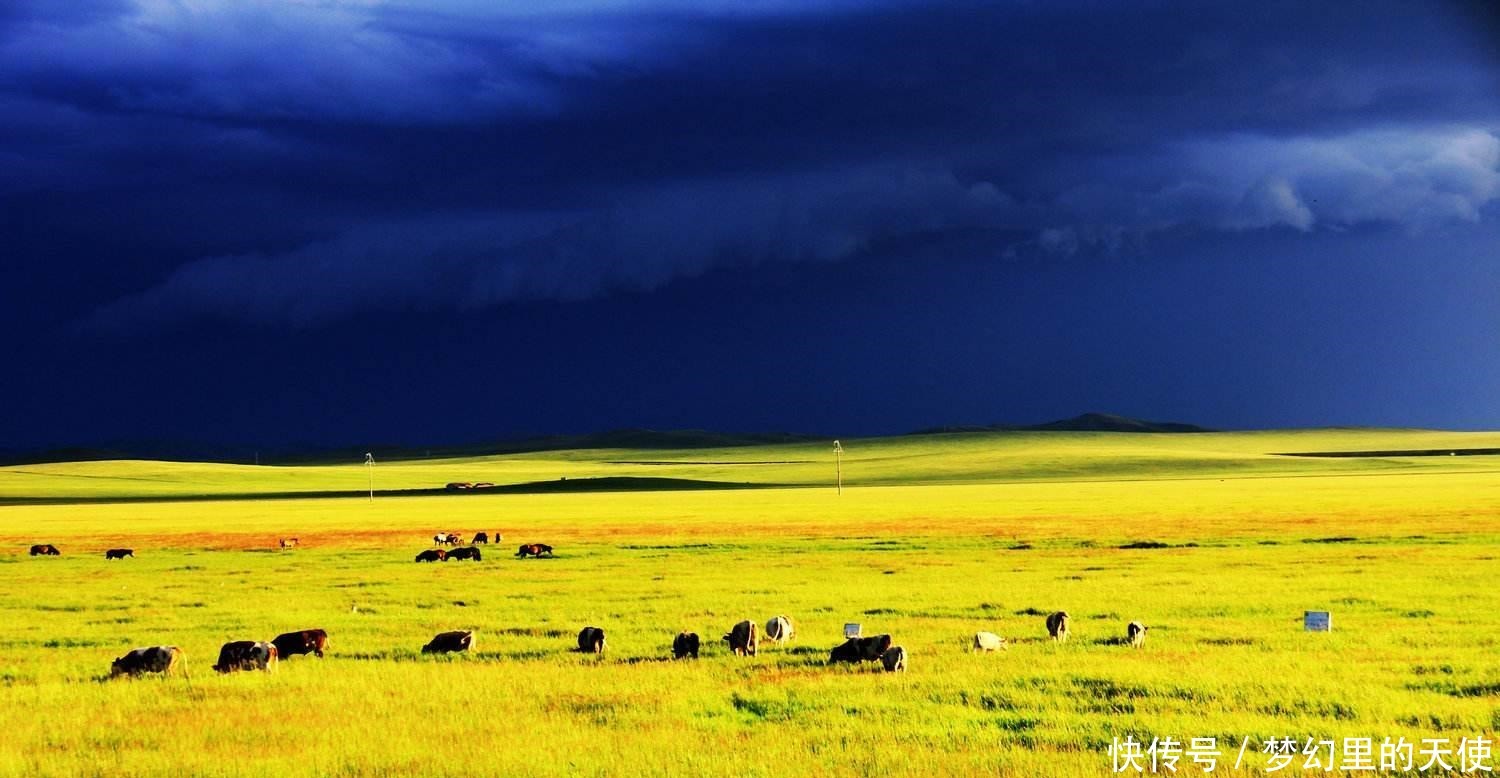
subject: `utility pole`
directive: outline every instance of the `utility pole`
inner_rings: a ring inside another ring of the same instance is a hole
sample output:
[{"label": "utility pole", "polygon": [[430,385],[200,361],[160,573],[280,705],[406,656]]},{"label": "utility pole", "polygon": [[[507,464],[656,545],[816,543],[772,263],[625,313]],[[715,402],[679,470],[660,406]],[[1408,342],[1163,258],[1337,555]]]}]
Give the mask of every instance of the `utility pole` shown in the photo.
[{"label": "utility pole", "polygon": [[367,452],[365,463],[367,471],[369,486],[369,500],[373,503],[373,469],[374,461],[372,452]]},{"label": "utility pole", "polygon": [[834,450],[836,461],[836,475],[837,493],[841,496],[842,490],[841,458],[843,452],[843,448],[839,440],[834,440]]}]

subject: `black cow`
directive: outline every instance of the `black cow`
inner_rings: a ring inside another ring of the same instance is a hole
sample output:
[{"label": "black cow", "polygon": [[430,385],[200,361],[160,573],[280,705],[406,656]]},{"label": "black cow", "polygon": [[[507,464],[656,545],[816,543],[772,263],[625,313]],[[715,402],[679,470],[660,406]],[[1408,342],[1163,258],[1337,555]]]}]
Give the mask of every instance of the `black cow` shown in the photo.
[{"label": "black cow", "polygon": [[735,624],[729,633],[725,634],[721,640],[727,642],[730,649],[735,655],[746,656],[755,656],[758,652],[758,629],[755,622],[747,620]]},{"label": "black cow", "polygon": [[542,555],[553,556],[553,546],[538,543],[522,544],[517,551],[516,557],[523,558],[530,556],[539,558]]},{"label": "black cow", "polygon": [[134,649],[112,662],[110,677],[127,676],[135,676],[147,673],[170,674],[174,668],[182,667],[184,654],[180,648],[173,646],[153,646]]},{"label": "black cow", "polygon": [[892,638],[888,633],[869,637],[852,638],[832,650],[829,657],[828,663],[843,662],[853,663],[878,661],[885,652],[892,647]]},{"label": "black cow", "polygon": [[446,554],[447,559],[456,560],[471,559],[475,561],[481,561],[481,551],[474,546],[456,548]]},{"label": "black cow", "polygon": [[449,555],[449,553],[441,549],[428,549],[417,554],[414,560],[416,562],[425,562],[446,561]]},{"label": "black cow", "polygon": [[274,645],[281,659],[287,659],[295,655],[313,654],[320,658],[324,657],[324,652],[327,646],[328,638],[326,631],[322,629],[311,629],[279,635],[271,641]]},{"label": "black cow", "polygon": [[110,549],[105,552],[105,560],[123,559],[127,557],[134,558],[133,549],[116,548],[118,549]]},{"label": "black cow", "polygon": [[488,544],[488,534],[482,531],[477,533],[472,540],[470,544]]},{"label": "black cow", "polygon": [[473,646],[474,631],[450,631],[437,634],[428,644],[423,646],[422,653],[445,653],[466,652]]},{"label": "black cow", "polygon": [[604,629],[590,626],[581,630],[577,638],[578,651],[585,653],[603,654],[606,642]]},{"label": "black cow", "polygon": [[674,638],[672,648],[674,659],[692,658],[697,659],[700,647],[700,639],[697,633],[683,631]]},{"label": "black cow", "polygon": [[221,646],[218,662],[211,668],[220,673],[227,673],[242,670],[263,670],[269,672],[274,671],[279,657],[279,651],[273,643],[250,641],[232,641]]},{"label": "black cow", "polygon": [[30,556],[37,556],[42,555],[55,556],[60,555],[60,551],[52,544],[38,544],[31,546],[29,552]]}]

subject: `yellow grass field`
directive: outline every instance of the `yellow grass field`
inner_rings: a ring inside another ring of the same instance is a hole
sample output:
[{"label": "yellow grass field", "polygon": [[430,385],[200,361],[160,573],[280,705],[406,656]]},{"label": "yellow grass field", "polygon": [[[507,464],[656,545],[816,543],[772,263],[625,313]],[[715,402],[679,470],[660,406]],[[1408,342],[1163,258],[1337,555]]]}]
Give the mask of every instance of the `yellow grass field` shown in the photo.
[{"label": "yellow grass field", "polygon": [[[517,492],[322,498],[311,495],[365,488],[368,472],[359,464],[264,468],[176,463],[112,462],[0,467],[0,602],[0,775],[848,775],[1109,775],[1113,738],[1216,737],[1224,753],[1217,774],[1259,774],[1266,738],[1494,738],[1500,719],[1500,456],[1281,457],[1284,452],[1473,449],[1500,446],[1500,434],[1328,429],[1323,431],[1170,435],[999,433],[846,441],[844,494],[832,489],[832,457],[824,444],[685,451],[580,451],[376,464],[376,490],[422,489],[457,480],[533,485]],[[220,643],[312,627],[329,630],[329,656],[286,660],[274,674],[216,675],[211,669]],[[911,654],[908,673],[823,664],[848,621],[891,636]],[[731,656],[718,639],[734,622],[785,613],[797,623],[798,638],[748,659]],[[188,656],[185,676],[103,681],[111,660],[136,645],[177,644]],[[437,530],[504,532],[480,562],[413,563]],[[588,478],[663,478],[757,484],[753,489],[592,489]],[[476,629],[474,653],[436,658],[417,651],[435,632]],[[678,629],[698,631],[708,648],[698,662],[667,661]],[[609,647],[602,659],[569,651],[584,625],[604,627]],[[1072,640],[1047,641],[1043,618],[1056,609],[1072,614]],[[968,651],[975,630],[999,632],[1011,645],[996,655]],[[555,559],[515,560],[515,545],[536,540],[557,546]],[[1304,633],[1302,612],[1331,610],[1332,633]],[[1118,645],[1130,619],[1151,626],[1145,648]],[[55,542],[63,556],[28,558],[27,546]],[[103,549],[133,547],[138,558],[105,562]],[[1253,741],[1241,770],[1230,769],[1243,738]],[[281,536],[299,536],[301,549],[276,550]],[[564,476],[580,491],[546,491]]]}]

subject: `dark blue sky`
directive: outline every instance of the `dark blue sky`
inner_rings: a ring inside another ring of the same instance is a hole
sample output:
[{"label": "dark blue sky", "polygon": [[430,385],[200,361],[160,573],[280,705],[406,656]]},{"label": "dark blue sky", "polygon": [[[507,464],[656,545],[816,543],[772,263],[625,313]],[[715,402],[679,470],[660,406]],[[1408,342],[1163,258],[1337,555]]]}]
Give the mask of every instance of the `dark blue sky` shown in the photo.
[{"label": "dark blue sky", "polygon": [[874,434],[945,424],[1040,421],[1094,409],[1223,427],[1353,424],[1500,428],[1500,25],[1490,3],[920,2],[639,0],[367,2],[285,3],[142,0],[10,0],[0,17],[0,450],[150,440],[267,447],[458,442],[633,426]]}]

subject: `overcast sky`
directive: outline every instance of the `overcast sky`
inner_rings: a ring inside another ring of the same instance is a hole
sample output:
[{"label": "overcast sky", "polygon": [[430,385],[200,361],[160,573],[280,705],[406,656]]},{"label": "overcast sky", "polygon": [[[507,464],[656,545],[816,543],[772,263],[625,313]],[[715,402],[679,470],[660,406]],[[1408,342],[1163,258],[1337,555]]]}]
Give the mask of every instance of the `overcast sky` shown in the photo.
[{"label": "overcast sky", "polygon": [[923,2],[649,0],[265,2],[250,0],[14,0],[0,5],[0,449],[152,440],[274,446],[446,443],[625,427],[785,430],[856,436],[947,424],[1038,421],[1096,410],[1230,428],[1340,424],[1500,428],[1500,14],[1491,3]]}]

